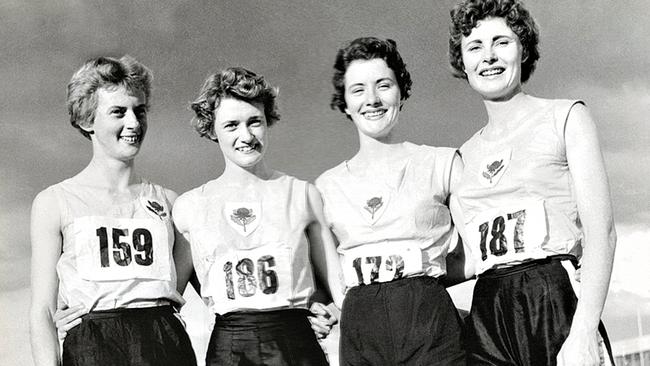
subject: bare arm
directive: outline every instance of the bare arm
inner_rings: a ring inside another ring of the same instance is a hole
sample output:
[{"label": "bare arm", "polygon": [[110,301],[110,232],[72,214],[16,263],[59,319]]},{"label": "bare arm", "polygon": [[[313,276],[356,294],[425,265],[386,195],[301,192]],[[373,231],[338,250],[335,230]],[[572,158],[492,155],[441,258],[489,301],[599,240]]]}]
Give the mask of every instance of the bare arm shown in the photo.
[{"label": "bare arm", "polygon": [[31,219],[31,243],[32,247],[31,270],[31,297],[30,320],[30,338],[33,358],[36,366],[55,365],[60,365],[59,345],[52,315],[56,312],[56,303],[58,291],[58,278],[56,270],[56,265],[62,250],[62,238],[60,228],[60,212],[56,199],[51,191],[43,191],[35,199],[32,206]]},{"label": "bare arm", "polygon": [[446,258],[447,266],[447,275],[445,279],[445,286],[451,286],[463,282],[469,279],[473,278],[475,270],[471,258],[467,258],[468,251],[465,247],[465,221],[457,195],[458,189],[464,168],[464,164],[459,154],[457,153],[452,164],[450,187],[449,207],[454,225],[457,233],[455,247],[448,254]]},{"label": "bare arm", "polygon": [[564,360],[564,364],[592,364],[598,355],[596,334],[608,290],[612,269],[616,240],[608,181],[595,125],[585,106],[578,104],[573,106],[568,117],[565,134],[568,165],[573,178],[579,215],[583,226],[584,241],[581,276],[581,289],[576,312],[574,316],[569,336],[562,347],[558,360]]},{"label": "bare arm", "polygon": [[183,294],[189,280],[197,292],[200,293],[200,286],[195,281],[191,281],[193,277],[195,278],[190,244],[185,236],[188,235],[188,227],[184,213],[187,208],[186,202],[176,200],[177,196],[172,191],[173,195],[167,195],[174,207],[173,212],[175,239],[173,255],[177,274],[177,289],[179,293]]},{"label": "bare arm", "polygon": [[323,203],[320,193],[311,183],[308,187],[308,192],[309,204],[315,219],[307,228],[307,234],[310,244],[311,258],[315,268],[317,275],[329,292],[336,306],[340,309],[342,305],[344,294],[342,282],[342,274],[334,237],[325,221],[323,210]]}]

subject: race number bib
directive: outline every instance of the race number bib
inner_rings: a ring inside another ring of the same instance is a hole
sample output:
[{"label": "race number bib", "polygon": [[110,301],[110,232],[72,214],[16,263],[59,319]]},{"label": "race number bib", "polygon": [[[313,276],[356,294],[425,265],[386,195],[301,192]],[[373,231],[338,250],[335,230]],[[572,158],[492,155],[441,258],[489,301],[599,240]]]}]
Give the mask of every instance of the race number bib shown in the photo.
[{"label": "race number bib", "polygon": [[474,260],[480,272],[499,264],[539,257],[542,253],[541,246],[547,238],[547,227],[545,210],[543,201],[528,201],[517,205],[495,208],[477,215],[473,220],[466,225],[467,234]]},{"label": "race number bib", "polygon": [[86,280],[99,281],[116,281],[140,278],[171,281],[170,251],[167,227],[164,223],[151,219],[128,219],[94,216],[80,217],[74,221],[75,239],[74,249],[78,271],[81,277]]},{"label": "race number bib", "polygon": [[370,284],[380,282],[387,282],[406,277],[409,275],[422,272],[422,255],[421,250],[417,244],[413,243],[379,243],[364,245],[347,250],[343,256],[343,271],[345,282],[347,287],[352,287],[364,284]]},{"label": "race number bib", "polygon": [[292,278],[292,263],[291,248],[281,244],[271,244],[249,250],[233,250],[229,252],[217,255],[209,270],[203,296],[210,296],[215,303],[219,303],[229,308],[256,309],[272,308],[290,305]]}]

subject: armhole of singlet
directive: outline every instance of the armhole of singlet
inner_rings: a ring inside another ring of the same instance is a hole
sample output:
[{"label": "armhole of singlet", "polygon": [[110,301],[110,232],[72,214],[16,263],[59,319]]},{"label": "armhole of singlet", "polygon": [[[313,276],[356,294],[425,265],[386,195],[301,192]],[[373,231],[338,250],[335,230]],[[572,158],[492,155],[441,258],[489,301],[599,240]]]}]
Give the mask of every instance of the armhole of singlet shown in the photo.
[{"label": "armhole of singlet", "polygon": [[568,122],[568,118],[574,106],[578,104],[587,105],[581,100],[567,100],[562,103],[559,107],[555,109],[555,126],[556,132],[562,143],[562,146],[565,146],[566,136],[566,127]]},{"label": "armhole of singlet", "polygon": [[450,157],[446,159],[446,162],[443,174],[444,179],[443,182],[443,188],[445,195],[445,202],[448,202],[448,199],[451,193],[451,176],[453,167],[453,163],[457,155],[460,159],[460,153],[458,149],[449,148],[448,152],[450,153]]},{"label": "armhole of singlet", "polygon": [[68,206],[67,202],[64,196],[63,188],[60,183],[49,187],[48,189],[52,191],[58,206],[60,226],[61,233],[66,226],[71,224],[71,219],[70,210]]},{"label": "armhole of singlet", "polygon": [[309,184],[307,181],[303,181],[297,180],[302,183],[303,183],[304,187],[304,204],[305,212],[307,213],[307,217],[309,222],[313,221],[315,219],[315,215],[311,206],[309,198]]}]

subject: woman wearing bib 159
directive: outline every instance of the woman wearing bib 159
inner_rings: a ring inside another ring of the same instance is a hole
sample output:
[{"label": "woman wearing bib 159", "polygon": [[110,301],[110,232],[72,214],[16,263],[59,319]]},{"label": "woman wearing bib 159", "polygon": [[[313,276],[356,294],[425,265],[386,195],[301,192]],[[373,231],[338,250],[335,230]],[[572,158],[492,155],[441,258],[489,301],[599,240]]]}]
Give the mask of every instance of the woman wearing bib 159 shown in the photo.
[{"label": "woman wearing bib 159", "polygon": [[[616,240],[607,179],[594,123],[583,102],[578,100],[544,99],[524,94],[521,86],[532,74],[539,56],[537,48],[538,34],[534,20],[518,0],[465,0],[451,11],[450,61],[458,77],[463,78],[482,97],[488,116],[487,124],[461,147],[465,168],[458,196],[464,217],[467,243],[478,278],[468,322],[467,342],[471,364],[490,365],[595,365],[600,363],[597,331],[609,283]],[[581,288],[577,301],[563,259],[581,262]]]},{"label": "woman wearing bib 159", "polygon": [[206,365],[327,365],[326,359],[308,322],[310,297],[314,290],[313,263],[318,275],[332,287],[332,297],[340,303],[343,294],[339,282],[338,263],[333,241],[326,226],[322,224],[322,203],[317,190],[310,184],[266,167],[264,159],[268,146],[269,127],[279,120],[276,104],[276,92],[262,77],[242,68],[229,68],[207,78],[196,101],[191,105],[196,114],[193,125],[200,135],[218,143],[225,161],[225,168],[221,176],[182,195],[174,205],[174,218],[179,229],[190,242],[195,270],[201,285],[201,295],[217,317],[206,357]]},{"label": "woman wearing bib 159", "polygon": [[451,241],[455,236],[448,206],[450,197],[462,171],[462,163],[455,149],[415,145],[408,142],[395,142],[391,132],[398,121],[400,110],[410,93],[411,79],[394,41],[369,37],[354,40],[338,52],[335,63],[333,108],[338,108],[355,124],[359,138],[359,150],[355,156],[322,174],[315,182],[323,196],[326,220],[338,240],[343,272],[348,289],[342,309],[340,351],[341,365],[465,365],[465,354],[461,340],[461,327],[457,311],[439,278],[446,275],[446,256]]},{"label": "woman wearing bib 159", "polygon": [[[83,322],[69,331],[63,345],[62,365],[196,365],[195,358],[189,339],[172,306],[185,303],[177,290],[177,275],[173,255],[175,238],[170,209],[176,193],[137,177],[134,168],[134,160],[145,137],[149,105],[151,74],[147,68],[129,56],[118,59],[101,57],[87,62],[73,76],[68,86],[68,106],[73,126],[92,142],[93,156],[88,166],[77,175],[45,189],[34,200],[31,219],[32,251],[32,285],[31,330],[32,351],[36,365],[60,365],[58,344],[52,316],[59,301],[60,307],[82,308],[90,312],[83,317]],[[186,283],[188,279],[180,279],[178,283]]]}]

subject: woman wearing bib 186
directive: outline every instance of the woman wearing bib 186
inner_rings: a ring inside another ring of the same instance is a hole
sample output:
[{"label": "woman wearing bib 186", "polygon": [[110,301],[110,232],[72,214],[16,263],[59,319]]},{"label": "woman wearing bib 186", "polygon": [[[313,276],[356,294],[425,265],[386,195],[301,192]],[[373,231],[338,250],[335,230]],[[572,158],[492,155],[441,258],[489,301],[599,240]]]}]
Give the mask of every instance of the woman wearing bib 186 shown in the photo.
[{"label": "woman wearing bib 186", "polygon": [[217,317],[206,357],[206,365],[327,365],[326,359],[308,322],[310,297],[314,290],[312,263],[321,279],[331,287],[334,300],[340,304],[342,297],[336,253],[329,229],[323,224],[320,193],[310,184],[266,167],[264,159],[268,146],[269,127],[279,120],[275,99],[277,93],[262,77],[242,68],[229,68],[207,78],[196,101],[191,105],[196,114],[194,126],[200,135],[218,143],[225,161],[225,168],[221,176],[182,195],[174,205],[174,219],[179,229],[190,242],[195,270],[201,285],[201,295]]},{"label": "woman wearing bib 186", "polygon": [[[458,4],[451,12],[450,60],[457,76],[464,79],[482,97],[488,116],[487,124],[460,148],[465,167],[458,196],[464,217],[467,243],[478,278],[467,326],[467,341],[471,365],[600,365],[598,333],[599,323],[609,283],[616,239],[607,180],[595,125],[583,102],[579,100],[542,99],[525,94],[521,86],[531,75],[538,59],[538,33],[533,18],[518,0],[466,0]],[[581,288],[577,301],[565,266],[580,259],[581,265]]]},{"label": "woman wearing bib 186", "polygon": [[454,305],[439,278],[446,275],[445,259],[450,243],[454,238],[448,202],[462,171],[462,163],[455,149],[415,145],[408,142],[395,142],[391,131],[398,122],[400,110],[410,93],[411,79],[394,41],[368,37],[356,39],[338,51],[335,63],[333,106],[343,112],[355,125],[359,138],[359,150],[355,156],[322,174],[315,182],[323,196],[326,219],[339,242],[338,250],[342,258],[342,268],[348,290],[342,309],[340,351],[341,365],[465,365],[465,353],[462,346],[460,321]]},{"label": "woman wearing bib 186", "polygon": [[[93,156],[88,166],[78,174],[44,190],[34,199],[31,224],[32,246],[32,277],[31,336],[33,357],[37,366],[59,364],[59,348],[52,315],[57,307],[57,294],[60,306],[78,309],[73,318],[90,310],[81,323],[69,331],[63,345],[62,365],[134,365],[143,366],[166,365],[197,365],[189,339],[172,306],[184,304],[176,285],[184,288],[187,278],[178,279],[173,254],[178,246],[184,244],[176,241],[170,212],[175,193],[138,177],[134,169],[134,160],[139,151],[147,129],[147,112],[149,108],[151,75],[147,67],[126,56],[120,59],[101,57],[87,62],[73,76],[68,86],[68,106],[73,126],[92,142]],[[178,272],[185,273],[191,268],[189,262],[184,262]]]}]

